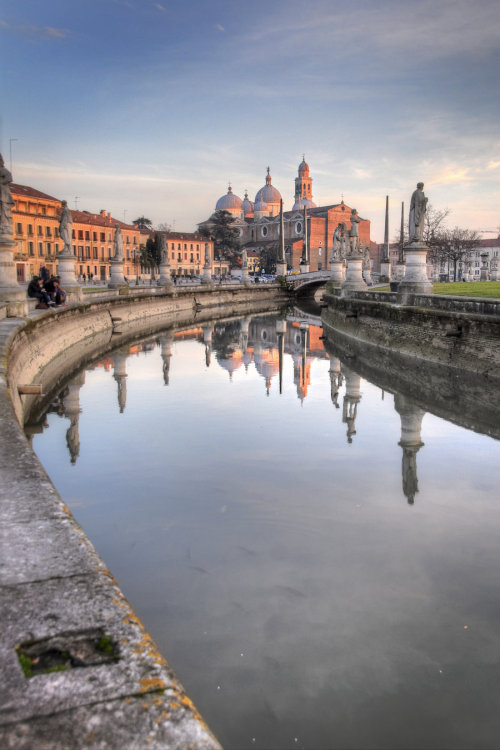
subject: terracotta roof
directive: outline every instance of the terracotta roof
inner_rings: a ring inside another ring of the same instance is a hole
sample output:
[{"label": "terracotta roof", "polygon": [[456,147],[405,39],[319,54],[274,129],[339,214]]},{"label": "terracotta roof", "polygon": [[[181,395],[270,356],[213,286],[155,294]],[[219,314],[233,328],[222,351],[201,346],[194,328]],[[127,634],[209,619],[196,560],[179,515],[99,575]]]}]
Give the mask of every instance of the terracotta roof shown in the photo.
[{"label": "terracotta roof", "polygon": [[87,211],[71,210],[73,223],[94,225],[106,227],[110,228],[114,228],[118,225],[121,229],[132,230],[137,230],[134,225],[127,224],[113,217],[104,211],[98,214],[93,214]]},{"label": "terracotta roof", "polygon": [[17,184],[11,182],[10,189],[12,194],[21,196],[37,198],[54,201],[60,203],[60,199],[54,197],[44,193],[31,187]]},{"label": "terracotta roof", "polygon": [[492,239],[483,239],[479,240],[478,246],[481,247],[487,248],[492,247],[500,247],[500,235],[499,237]]}]

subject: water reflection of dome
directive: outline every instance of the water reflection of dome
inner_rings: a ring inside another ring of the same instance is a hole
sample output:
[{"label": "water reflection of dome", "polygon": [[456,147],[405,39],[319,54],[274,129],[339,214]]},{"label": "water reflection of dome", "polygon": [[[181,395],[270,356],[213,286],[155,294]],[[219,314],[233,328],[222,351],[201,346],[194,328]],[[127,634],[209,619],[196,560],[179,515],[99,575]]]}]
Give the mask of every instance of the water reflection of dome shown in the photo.
[{"label": "water reflection of dome", "polygon": [[254,361],[254,349],[251,347],[247,347],[243,355],[243,363],[246,369],[248,368],[250,364]]},{"label": "water reflection of dome", "polygon": [[225,356],[221,356],[219,352],[216,354],[216,358],[220,366],[228,372],[231,378],[234,371],[235,371],[241,367],[243,363],[243,353],[240,349],[236,349],[230,353]]}]

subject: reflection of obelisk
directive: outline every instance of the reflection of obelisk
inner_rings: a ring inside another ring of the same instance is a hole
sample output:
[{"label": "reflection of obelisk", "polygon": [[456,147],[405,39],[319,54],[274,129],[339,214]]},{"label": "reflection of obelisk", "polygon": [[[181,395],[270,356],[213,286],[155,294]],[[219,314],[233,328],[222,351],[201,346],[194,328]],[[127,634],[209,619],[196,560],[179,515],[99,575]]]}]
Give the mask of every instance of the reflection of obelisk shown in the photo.
[{"label": "reflection of obelisk", "polygon": [[114,365],[114,372],[113,376],[118,385],[118,402],[121,414],[125,411],[127,391],[126,388],[126,380],[127,376],[126,367],[126,361],[129,354],[128,349],[122,349],[114,352],[112,356]]},{"label": "reflection of obelisk", "polygon": [[415,495],[418,491],[418,484],[416,455],[420,449],[424,444],[421,440],[421,424],[425,411],[421,409],[403,395],[396,393],[394,403],[396,411],[400,414],[401,422],[401,438],[399,445],[403,448],[402,469],[402,473],[403,491],[407,499],[409,504],[413,504]]},{"label": "reflection of obelisk", "polygon": [[338,400],[339,388],[341,384],[341,366],[340,361],[337,357],[330,356],[330,362],[329,373],[331,385],[331,400],[335,407],[339,408]]},{"label": "reflection of obelisk", "polygon": [[79,397],[81,388],[85,382],[85,373],[83,370],[67,384],[67,393],[64,398],[64,405],[65,415],[70,421],[70,425],[66,433],[66,439],[67,445],[70,455],[71,464],[75,464],[80,451],[79,426],[79,415],[81,411]]},{"label": "reflection of obelisk", "polygon": [[343,404],[343,414],[342,419],[343,423],[347,424],[347,430],[346,434],[348,443],[352,443],[352,436],[356,434],[355,423],[357,412],[357,406],[361,398],[361,390],[360,392],[361,379],[359,375],[346,366],[342,364],[342,370],[345,377],[346,387]]},{"label": "reflection of obelisk", "polygon": [[278,348],[279,360],[279,393],[282,394],[283,390],[283,365],[285,349],[285,334],[287,329],[287,325],[286,320],[278,318],[276,322],[276,328]]},{"label": "reflection of obelisk", "polygon": [[172,346],[174,338],[172,331],[162,335],[159,338],[161,349],[161,356],[163,363],[163,376],[165,385],[169,385],[169,378],[170,362],[172,355]]},{"label": "reflection of obelisk", "polygon": [[203,340],[205,348],[205,359],[206,367],[208,368],[211,362],[212,344],[213,328],[213,324],[208,324],[203,327]]}]

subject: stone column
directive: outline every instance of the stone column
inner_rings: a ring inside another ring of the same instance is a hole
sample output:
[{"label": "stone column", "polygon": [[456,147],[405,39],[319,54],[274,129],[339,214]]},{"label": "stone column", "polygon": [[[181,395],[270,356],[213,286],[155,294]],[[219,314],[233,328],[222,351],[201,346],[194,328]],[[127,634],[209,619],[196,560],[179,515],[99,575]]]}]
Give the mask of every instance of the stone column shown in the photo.
[{"label": "stone column", "polygon": [[247,250],[244,248],[242,252],[242,274],[241,283],[245,286],[249,286],[250,282],[249,280]]},{"label": "stone column", "polygon": [[0,153],[0,305],[7,305],[7,317],[21,317],[26,315],[28,311],[26,292],[20,286],[17,280],[16,266],[13,259],[14,250],[16,243],[13,238],[12,208],[14,204],[10,191],[10,185],[12,181],[12,176],[10,172],[4,165],[3,159]]},{"label": "stone column", "polygon": [[280,248],[277,262],[276,267],[276,276],[286,276],[287,272],[287,266],[285,252],[284,222],[283,207],[283,201],[284,200],[280,199]]},{"label": "stone column", "polygon": [[201,283],[205,285],[213,286],[212,272],[212,268],[210,260],[209,245],[208,243],[205,243],[205,256],[203,270],[203,274],[202,278]]},{"label": "stone column", "polygon": [[399,286],[398,290],[400,294],[432,294],[433,290],[432,283],[428,280],[426,259],[427,259],[428,248],[424,241],[415,241],[405,247],[406,262],[405,269],[405,275]]},{"label": "stone column", "polygon": [[404,201],[401,204],[401,213],[400,236],[399,244],[398,261],[393,270],[393,279],[398,282],[402,281],[404,277],[405,273],[404,250]]},{"label": "stone column", "polygon": [[489,272],[488,265],[489,254],[487,251],[483,251],[480,255],[482,264],[480,270],[480,281],[488,281],[488,270]]},{"label": "stone column", "polygon": [[363,276],[362,270],[363,262],[363,257],[359,253],[347,256],[347,268],[345,280],[341,286],[341,296],[348,296],[351,291],[365,290],[368,288]]},{"label": "stone column", "polygon": [[380,278],[380,282],[389,282],[391,278],[391,267],[389,249],[389,196],[386,196],[385,222],[384,241],[384,246],[383,255],[381,263]]},{"label": "stone column", "polygon": [[403,395],[396,393],[394,401],[395,409],[399,413],[401,420],[401,438],[399,444],[403,449],[402,468],[402,475],[403,491],[410,505],[414,504],[414,497],[418,490],[418,484],[416,455],[420,449],[424,444],[421,440],[421,424],[425,412]]}]

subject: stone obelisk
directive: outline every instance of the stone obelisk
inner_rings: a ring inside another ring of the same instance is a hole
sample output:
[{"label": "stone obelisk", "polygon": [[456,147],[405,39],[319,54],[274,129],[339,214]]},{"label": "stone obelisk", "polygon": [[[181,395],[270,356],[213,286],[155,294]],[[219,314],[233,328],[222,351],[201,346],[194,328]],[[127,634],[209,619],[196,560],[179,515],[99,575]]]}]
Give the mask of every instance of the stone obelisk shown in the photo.
[{"label": "stone obelisk", "polygon": [[303,253],[300,266],[300,273],[308,273],[310,268],[309,261],[309,245],[308,236],[307,213],[307,209],[304,205],[304,219],[303,217],[304,230]]},{"label": "stone obelisk", "polygon": [[280,244],[278,258],[276,266],[276,276],[286,276],[287,270],[287,266],[285,252],[284,222],[283,207],[283,201],[284,200],[280,199]]},{"label": "stone obelisk", "polygon": [[404,247],[404,201],[401,204],[401,212],[400,235],[398,253],[398,261],[395,267],[394,272],[394,277],[396,281],[400,282],[404,277],[405,272],[404,253],[403,249]]},{"label": "stone obelisk", "polygon": [[391,267],[389,251],[389,196],[386,196],[385,221],[384,238],[383,253],[380,270],[380,282],[389,282],[391,277]]}]

